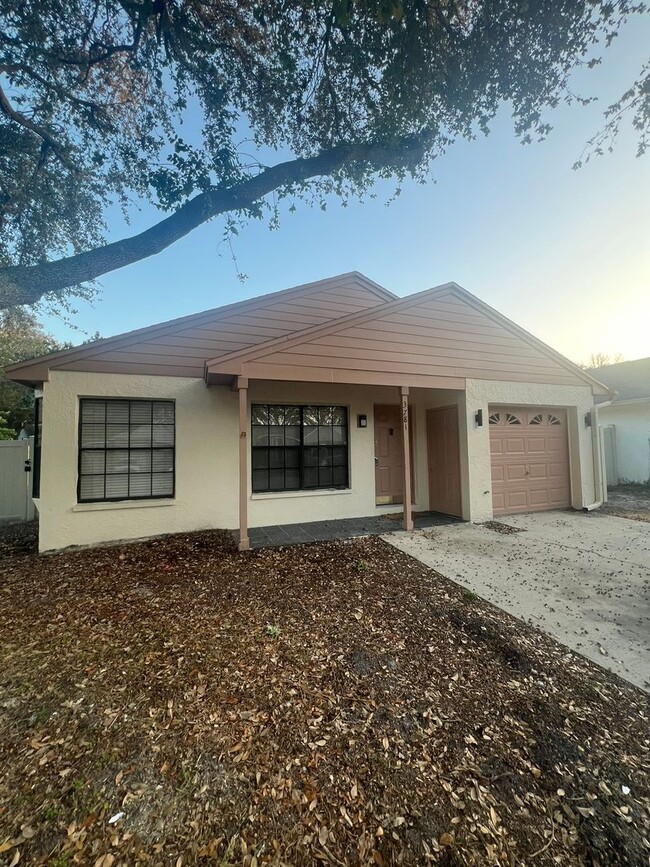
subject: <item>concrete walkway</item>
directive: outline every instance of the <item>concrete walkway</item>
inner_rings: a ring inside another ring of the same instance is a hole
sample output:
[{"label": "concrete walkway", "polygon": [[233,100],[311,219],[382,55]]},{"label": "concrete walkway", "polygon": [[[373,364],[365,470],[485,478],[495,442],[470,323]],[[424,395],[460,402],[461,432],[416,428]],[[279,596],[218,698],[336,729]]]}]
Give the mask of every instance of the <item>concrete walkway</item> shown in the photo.
[{"label": "concrete walkway", "polygon": [[[386,541],[444,575],[512,614],[538,627],[567,646],[645,690],[650,692],[650,524],[595,512],[590,514],[565,511],[510,516],[492,524],[454,524],[411,533],[397,532],[383,537]],[[521,532],[497,532],[498,522]]]}]

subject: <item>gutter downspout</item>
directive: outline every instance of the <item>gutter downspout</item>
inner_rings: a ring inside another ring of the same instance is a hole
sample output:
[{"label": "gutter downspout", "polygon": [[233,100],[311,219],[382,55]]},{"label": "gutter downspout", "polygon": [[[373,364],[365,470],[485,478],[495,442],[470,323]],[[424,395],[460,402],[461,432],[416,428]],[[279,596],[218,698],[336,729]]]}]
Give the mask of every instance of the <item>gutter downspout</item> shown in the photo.
[{"label": "gutter downspout", "polygon": [[592,420],[591,429],[595,495],[600,498],[593,503],[583,507],[583,511],[589,512],[600,508],[606,500],[606,483],[602,471],[602,462],[601,443],[599,430],[598,413],[599,409],[611,405],[614,399],[597,404],[594,404],[592,408]]}]

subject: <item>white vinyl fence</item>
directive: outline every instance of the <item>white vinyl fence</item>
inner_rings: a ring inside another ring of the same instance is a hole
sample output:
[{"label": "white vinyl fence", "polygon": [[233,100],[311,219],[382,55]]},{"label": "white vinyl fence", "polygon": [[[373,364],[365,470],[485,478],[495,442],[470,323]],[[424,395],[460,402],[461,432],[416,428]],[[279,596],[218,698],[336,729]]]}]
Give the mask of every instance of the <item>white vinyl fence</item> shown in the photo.
[{"label": "white vinyl fence", "polygon": [[34,516],[34,506],[31,494],[32,472],[25,472],[25,462],[33,457],[33,437],[27,440],[7,441],[0,441],[0,520],[31,520]]}]

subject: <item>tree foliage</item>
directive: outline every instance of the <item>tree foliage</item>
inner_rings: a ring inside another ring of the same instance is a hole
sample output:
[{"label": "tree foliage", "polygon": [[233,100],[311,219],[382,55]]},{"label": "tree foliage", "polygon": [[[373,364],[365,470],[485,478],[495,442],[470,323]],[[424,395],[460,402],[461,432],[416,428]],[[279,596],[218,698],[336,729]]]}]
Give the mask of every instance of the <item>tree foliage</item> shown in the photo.
[{"label": "tree foliage", "polygon": [[[572,97],[566,79],[578,63],[598,63],[598,46],[611,41],[626,18],[645,9],[633,0],[558,0],[554,3],[481,0],[285,0],[267,5],[245,0],[0,0],[0,306],[35,302],[45,293],[59,295],[108,271],[158,252],[205,220],[222,213],[261,217],[267,193],[307,195],[309,191],[364,194],[376,176],[427,178],[431,160],[456,139],[485,131],[502,102],[511,104],[516,133],[526,142],[548,133],[544,110]],[[106,209],[144,199],[171,215],[142,235],[104,247]],[[647,117],[647,76],[625,95],[641,130]]]},{"label": "tree foliage", "polygon": [[[23,426],[33,424],[34,402],[34,393],[32,389],[7,380],[4,371],[5,366],[61,349],[68,348],[70,344],[62,344],[46,332],[32,313],[19,307],[0,313],[0,438],[15,438]],[[4,422],[5,437],[1,436]]]}]

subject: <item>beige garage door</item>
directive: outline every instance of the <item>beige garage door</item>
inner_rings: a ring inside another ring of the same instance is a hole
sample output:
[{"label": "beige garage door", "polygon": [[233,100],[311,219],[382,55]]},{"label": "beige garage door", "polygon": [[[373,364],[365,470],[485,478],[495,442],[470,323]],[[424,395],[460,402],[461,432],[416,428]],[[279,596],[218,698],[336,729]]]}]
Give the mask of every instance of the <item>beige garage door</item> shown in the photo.
[{"label": "beige garage door", "polygon": [[493,510],[498,515],[563,508],[570,506],[570,483],[566,412],[560,409],[546,408],[530,409],[491,407],[489,413]]}]

